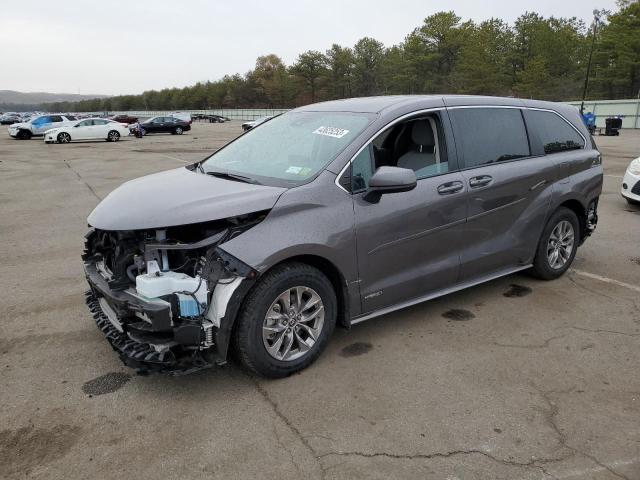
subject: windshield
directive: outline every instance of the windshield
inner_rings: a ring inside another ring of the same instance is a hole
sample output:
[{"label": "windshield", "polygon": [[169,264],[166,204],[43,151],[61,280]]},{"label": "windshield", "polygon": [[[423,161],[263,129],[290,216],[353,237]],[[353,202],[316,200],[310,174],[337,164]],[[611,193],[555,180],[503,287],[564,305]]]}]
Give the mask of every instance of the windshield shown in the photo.
[{"label": "windshield", "polygon": [[276,117],[249,131],[211,156],[203,162],[202,168],[205,173],[222,172],[245,176],[261,183],[285,186],[292,186],[303,183],[317,174],[362,132],[374,117],[370,114],[333,112],[291,112]]}]

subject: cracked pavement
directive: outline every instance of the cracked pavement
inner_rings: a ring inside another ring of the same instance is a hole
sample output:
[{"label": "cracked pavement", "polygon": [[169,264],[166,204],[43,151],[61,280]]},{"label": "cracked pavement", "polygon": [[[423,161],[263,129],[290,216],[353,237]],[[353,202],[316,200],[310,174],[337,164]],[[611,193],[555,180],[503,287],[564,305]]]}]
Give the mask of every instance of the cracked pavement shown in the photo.
[{"label": "cracked pavement", "polygon": [[[290,479],[416,478],[449,480],[580,479],[640,479],[640,300],[637,290],[599,280],[592,275],[639,287],[640,208],[629,207],[619,195],[619,184],[627,164],[640,153],[640,132],[623,131],[621,137],[595,137],[604,155],[605,175],[598,230],[578,252],[573,270],[558,281],[542,282],[520,273],[354,326],[350,332],[339,329],[318,362],[300,374],[274,381],[251,377],[234,364],[185,377],[140,377],[123,367],[92,322],[83,301],[84,283],[80,260],[87,215],[100,199],[125,180],[195,161],[240,133],[239,121],[226,124],[196,124],[192,132],[181,137],[166,135],[114,143],[94,142],[49,146],[38,140],[17,142],[0,132],[0,422],[0,479],[150,478],[221,479],[269,478]],[[83,385],[109,374],[122,380],[104,392],[84,393]],[[473,315],[442,315],[453,310]]]}]

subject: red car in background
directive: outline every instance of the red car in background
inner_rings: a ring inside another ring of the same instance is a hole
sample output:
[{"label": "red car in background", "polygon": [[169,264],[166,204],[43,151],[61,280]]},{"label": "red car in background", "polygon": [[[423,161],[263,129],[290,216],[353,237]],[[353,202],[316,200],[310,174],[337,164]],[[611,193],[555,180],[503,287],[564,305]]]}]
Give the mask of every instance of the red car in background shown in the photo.
[{"label": "red car in background", "polygon": [[109,117],[110,119],[120,123],[130,124],[137,123],[138,121],[138,117],[128,116],[130,115],[120,114],[122,115],[117,115]]}]

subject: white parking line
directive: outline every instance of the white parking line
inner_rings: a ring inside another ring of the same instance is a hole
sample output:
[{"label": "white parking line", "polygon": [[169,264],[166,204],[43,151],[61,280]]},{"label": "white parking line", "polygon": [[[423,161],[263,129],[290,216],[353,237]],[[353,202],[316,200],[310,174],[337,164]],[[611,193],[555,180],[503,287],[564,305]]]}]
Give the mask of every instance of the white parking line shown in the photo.
[{"label": "white parking line", "polygon": [[[620,478],[625,478],[613,471],[613,469],[620,467],[627,467],[636,465],[640,462],[637,458],[633,460],[619,461],[615,461],[606,465],[603,464],[595,467],[584,469],[576,469],[563,473],[554,475],[553,478],[560,480],[579,479],[583,479],[596,473],[607,471],[616,475],[620,476]],[[592,457],[591,461],[595,461]]]},{"label": "white parking line", "polygon": [[606,177],[619,178],[620,178],[620,179],[624,177],[621,175],[616,175],[606,174],[602,176]]},{"label": "white parking line", "polygon": [[612,284],[629,289],[636,292],[640,292],[640,286],[630,284],[606,277],[591,273],[575,269],[571,269],[570,271],[579,275],[589,278]]},{"label": "white parking line", "polygon": [[195,162],[189,161],[184,160],[177,157],[172,156],[160,153],[155,153],[158,155],[175,160],[177,160],[188,164],[192,163],[196,163]]}]

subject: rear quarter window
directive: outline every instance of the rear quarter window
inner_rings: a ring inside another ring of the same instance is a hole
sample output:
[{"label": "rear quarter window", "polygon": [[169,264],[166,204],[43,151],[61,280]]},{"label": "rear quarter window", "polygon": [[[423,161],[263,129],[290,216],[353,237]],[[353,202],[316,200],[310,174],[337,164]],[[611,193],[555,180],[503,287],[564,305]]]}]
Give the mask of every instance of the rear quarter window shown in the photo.
[{"label": "rear quarter window", "polygon": [[568,122],[558,115],[552,112],[533,110],[527,110],[527,124],[538,136],[543,146],[545,154],[550,154],[583,148],[585,144],[583,137]]}]

